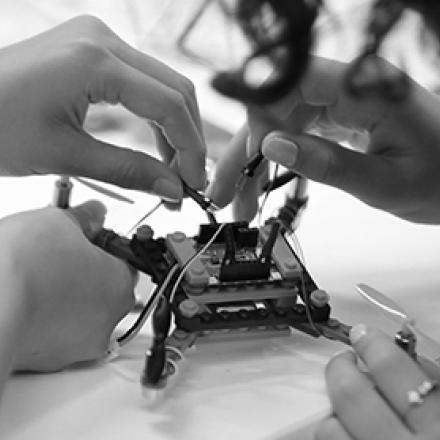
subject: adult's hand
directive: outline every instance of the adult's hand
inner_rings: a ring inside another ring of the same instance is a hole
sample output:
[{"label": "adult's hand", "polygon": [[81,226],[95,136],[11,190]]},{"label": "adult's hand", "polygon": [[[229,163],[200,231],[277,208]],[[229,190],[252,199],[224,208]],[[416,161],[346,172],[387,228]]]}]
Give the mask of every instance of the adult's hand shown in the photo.
[{"label": "adult's hand", "polygon": [[[326,378],[329,395],[333,408],[334,415],[323,421],[316,434],[316,440],[380,440],[384,439],[395,440],[433,440],[440,437],[440,391],[419,365],[391,340],[381,332],[358,325],[353,328],[350,336],[355,353],[348,351],[333,358],[328,365],[326,371]],[[368,373],[363,373],[359,368],[356,354],[367,367]],[[410,403],[410,397],[419,398],[419,402]]]},{"label": "adult's hand", "polygon": [[[205,147],[194,89],[189,80],[158,61],[136,50],[123,41],[98,19],[90,16],[81,16],[28,40],[0,49],[0,174],[17,176],[49,173],[84,176],[112,183],[124,187],[152,192],[168,200],[177,201],[183,197],[179,175],[191,186],[202,189],[205,184]],[[168,163],[175,156],[173,172],[166,164],[143,153],[121,148],[95,139],[82,128],[90,102],[120,103],[133,113],[152,122],[157,127],[159,148]]]},{"label": "adult's hand", "polygon": [[[251,179],[242,193],[236,194],[235,184],[241,168],[252,155],[261,150],[266,158],[282,165],[310,179],[345,190],[370,205],[415,222],[440,223],[440,206],[437,201],[440,188],[440,175],[437,170],[440,163],[440,99],[412,81],[408,97],[403,102],[393,102],[377,96],[358,100],[344,89],[344,79],[349,65],[326,59],[314,58],[299,88],[272,108],[249,109],[248,123],[231,143],[231,147],[218,164],[214,181],[207,192],[222,207],[232,200],[241,208],[235,210],[242,218],[251,218],[255,215],[256,198],[261,191],[261,179]],[[380,59],[385,75],[396,76],[397,68]],[[340,142],[349,143],[354,149],[345,148]],[[265,169],[263,165],[258,176],[265,176]]]}]

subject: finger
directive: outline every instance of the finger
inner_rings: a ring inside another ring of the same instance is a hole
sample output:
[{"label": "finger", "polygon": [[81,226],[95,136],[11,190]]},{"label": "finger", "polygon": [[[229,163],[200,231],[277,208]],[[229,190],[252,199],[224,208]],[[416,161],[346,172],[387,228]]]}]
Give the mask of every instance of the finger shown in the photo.
[{"label": "finger", "polygon": [[282,127],[287,128],[289,133],[302,133],[312,126],[317,119],[321,116],[322,111],[322,107],[314,107],[299,101],[296,99],[290,112],[288,117],[281,112],[278,108],[262,108],[250,105],[247,109],[247,117],[250,134],[247,144],[247,153],[248,157],[252,157],[261,151],[263,140],[269,133]]},{"label": "finger", "polygon": [[335,357],[328,363],[326,370],[326,378],[327,388],[334,412],[349,434],[358,440],[406,439],[410,439],[410,433],[396,414],[378,393],[373,384],[357,367],[355,354],[349,350]]},{"label": "finger", "polygon": [[408,398],[408,392],[416,389],[425,381],[429,380],[427,375],[412,358],[383,333],[366,327],[361,324],[354,327],[351,331],[350,336],[353,347],[367,366],[370,376],[380,391],[397,413],[404,417],[407,424],[416,432],[423,432],[426,428],[438,423],[440,416],[440,392],[436,389],[426,397],[423,405],[411,407]]},{"label": "finger", "polygon": [[336,417],[328,417],[320,424],[315,434],[315,440],[354,440],[347,432],[343,426]]},{"label": "finger", "polygon": [[162,131],[157,127],[153,125],[152,127],[153,133],[155,137],[156,147],[158,151],[164,162],[168,165],[172,162],[176,153],[172,146],[168,142]]},{"label": "finger", "polygon": [[158,81],[177,91],[184,97],[190,113],[197,128],[202,141],[204,139],[199,110],[194,88],[192,84],[188,79],[160,61],[146,54],[135,49],[113,33],[109,47],[112,53],[127,64],[154,78]]},{"label": "finger", "polygon": [[398,206],[405,183],[396,164],[378,155],[360,153],[343,147],[336,143],[317,136],[307,135],[295,135],[279,132],[272,132],[264,139],[262,151],[266,157],[312,180],[336,187],[356,196],[365,202],[376,207],[391,210]]},{"label": "finger", "polygon": [[[96,41],[99,46],[107,50],[120,60],[134,68],[172,88],[182,94],[187,102],[188,106],[196,124],[199,128],[201,136],[203,135],[197,102],[193,85],[189,80],[163,63],[148,55],[133,48],[124,41],[108,26],[101,20],[92,16],[79,16],[69,21],[58,27],[59,38],[69,41],[75,41],[78,37],[78,29],[82,30],[82,36],[89,38],[92,42]],[[47,46],[53,45],[55,29],[40,36],[45,37]]]},{"label": "finger", "polygon": [[71,208],[66,211],[78,224],[86,236],[91,240],[102,228],[104,223],[107,210],[104,204],[96,200],[92,200]]},{"label": "finger", "polygon": [[183,196],[183,189],[179,178],[169,167],[158,160],[141,152],[118,147],[98,140],[83,132],[72,132],[68,137],[64,131],[60,136],[60,140],[54,153],[59,158],[54,161],[59,169],[52,169],[51,172],[70,175],[79,175],[118,185],[122,187],[150,192],[168,201],[180,201]]},{"label": "finger", "polygon": [[[288,122],[289,132],[297,133],[311,126],[321,115],[330,114],[333,125],[348,127],[352,130],[360,131],[372,129],[377,123],[382,121],[391,108],[396,111],[406,107],[411,107],[411,99],[397,106],[388,100],[379,96],[364,98],[361,103],[347,91],[345,85],[345,76],[351,65],[320,57],[312,57],[300,84],[282,100],[266,109],[278,119]],[[386,61],[378,58],[382,72],[398,72],[397,68]],[[414,82],[411,86],[417,86]]]},{"label": "finger", "polygon": [[105,62],[101,63],[93,79],[89,84],[88,95],[91,102],[105,101],[114,103],[119,102],[132,112],[151,121],[161,128],[168,142],[175,150],[179,170],[182,177],[190,185],[195,188],[203,188],[206,180],[204,164],[205,165],[206,148],[200,136],[183,96],[175,90],[138,70],[124,63],[110,54]]},{"label": "finger", "polygon": [[[301,96],[301,102],[310,106],[324,108],[328,109],[331,113],[334,123],[360,130],[372,128],[376,121],[381,121],[382,113],[387,111],[393,104],[385,98],[375,97],[370,97],[363,99],[361,103],[346,90],[345,83],[345,76],[351,65],[344,63],[320,57],[313,57],[311,61],[300,85],[298,94]],[[397,71],[398,69],[386,61],[378,58],[378,61],[382,66],[383,71]],[[292,115],[298,117],[298,112],[294,111]]]},{"label": "finger", "polygon": [[261,150],[261,145],[264,138],[270,132],[281,128],[279,123],[286,123],[286,131],[293,133],[301,133],[311,126],[319,117],[325,108],[329,106],[335,106],[341,98],[343,79],[348,65],[336,61],[318,57],[312,57],[307,70],[299,86],[294,89],[283,99],[272,105],[264,108],[255,106],[247,106],[247,117],[251,135],[248,145],[248,156],[252,156]]},{"label": "finger", "polygon": [[248,135],[248,131],[247,126],[243,126],[234,137],[228,147],[228,151],[217,162],[213,178],[206,191],[207,196],[210,197],[217,206],[223,207],[230,203],[234,197],[237,191],[237,184],[241,175],[241,171],[248,160],[246,153],[246,142]]}]

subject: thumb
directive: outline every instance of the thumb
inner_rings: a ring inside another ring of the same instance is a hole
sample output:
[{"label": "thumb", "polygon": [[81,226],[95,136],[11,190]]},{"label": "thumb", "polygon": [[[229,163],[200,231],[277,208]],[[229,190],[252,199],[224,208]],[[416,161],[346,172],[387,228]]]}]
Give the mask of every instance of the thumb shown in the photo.
[{"label": "thumb", "polygon": [[100,202],[95,200],[91,200],[74,207],[70,208],[66,211],[70,216],[80,227],[86,236],[91,240],[96,235],[103,226],[107,210],[105,206]]},{"label": "thumb", "polygon": [[294,135],[279,131],[273,131],[265,137],[262,144],[262,152],[267,159],[274,161],[312,180],[336,187],[352,194],[373,206],[378,206],[384,197],[386,190],[396,186],[396,181],[390,182],[391,177],[395,180],[396,176],[391,170],[392,165],[379,156],[361,153],[347,149],[336,143],[320,137],[306,134]]}]

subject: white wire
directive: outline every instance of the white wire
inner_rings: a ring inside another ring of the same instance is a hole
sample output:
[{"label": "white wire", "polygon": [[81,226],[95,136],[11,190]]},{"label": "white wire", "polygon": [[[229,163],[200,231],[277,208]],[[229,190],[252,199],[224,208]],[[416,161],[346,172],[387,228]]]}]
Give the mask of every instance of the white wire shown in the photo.
[{"label": "white wire", "polygon": [[300,260],[303,265],[306,265],[305,257],[299,240],[297,236],[293,230],[290,230],[287,235],[287,238],[290,239],[291,243],[290,244],[298,256]]},{"label": "white wire", "polygon": [[171,269],[155,296],[155,298],[151,304],[150,308],[145,314],[142,319],[138,324],[136,328],[129,336],[122,340],[119,344],[120,347],[124,346],[136,337],[145,324],[151,314],[152,311],[159,300],[162,297],[165,290],[173,277],[179,268],[179,264],[175,264]]},{"label": "white wire", "polygon": [[189,258],[182,268],[181,272],[178,277],[173,287],[170,297],[170,304],[173,300],[178,287],[188,269],[192,265],[196,258],[205,252],[211,245],[215,240],[226,225],[226,223],[224,223],[219,226],[217,230],[211,238],[199,251]]},{"label": "white wire", "polygon": [[[134,339],[143,327],[160,298],[163,297],[165,291],[172,278],[179,269],[179,265],[175,264],[170,271],[156,294],[154,299],[149,309],[138,324],[135,330],[127,337],[119,343],[119,347],[122,347]],[[221,224],[210,240],[197,252],[191,257],[187,261],[183,266],[181,271],[173,287],[170,297],[170,303],[172,303],[179,284],[188,269],[198,256],[205,252],[218,236],[226,224]]]},{"label": "white wire", "polygon": [[148,218],[158,209],[161,207],[164,202],[162,201],[164,200],[160,200],[157,204],[144,215],[123,235],[127,236],[132,232],[133,232],[135,228],[136,228]]}]

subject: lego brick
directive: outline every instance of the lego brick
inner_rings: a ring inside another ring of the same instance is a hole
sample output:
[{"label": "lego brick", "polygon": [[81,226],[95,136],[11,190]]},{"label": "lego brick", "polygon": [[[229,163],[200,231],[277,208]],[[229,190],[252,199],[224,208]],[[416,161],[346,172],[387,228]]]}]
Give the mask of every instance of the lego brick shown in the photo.
[{"label": "lego brick", "polygon": [[210,285],[201,293],[193,293],[190,291],[186,291],[187,296],[200,304],[223,303],[252,300],[259,301],[266,299],[272,299],[296,297],[297,293],[297,289],[293,286],[288,287],[284,286],[280,283],[269,282],[262,283],[253,282],[245,283],[219,283]]},{"label": "lego brick", "polygon": [[[301,265],[292,251],[289,245],[281,235],[278,235],[272,253],[272,259],[277,267],[284,280],[292,280],[301,277],[302,270]],[[260,229],[260,236],[263,242],[267,240],[269,233],[269,227],[264,227]]]},{"label": "lego brick", "polygon": [[[194,240],[188,237],[182,232],[175,232],[166,236],[165,242],[168,249],[176,259],[179,265],[183,267],[188,260],[196,253],[195,244]],[[199,287],[208,285],[209,279],[209,274],[198,257],[191,265],[185,274],[185,278],[188,284]]]},{"label": "lego brick", "polygon": [[[218,312],[214,310],[210,312],[205,312],[191,318],[187,318],[179,314],[174,315],[177,328],[182,329],[188,332],[211,330],[231,329],[261,327],[272,328],[285,325],[291,326],[314,336],[319,336],[320,332],[310,325],[305,306],[301,304],[297,304],[291,307],[270,307],[252,310],[222,311]],[[327,306],[320,309],[310,309],[310,316],[314,323],[324,323],[328,321],[331,308]]]}]

